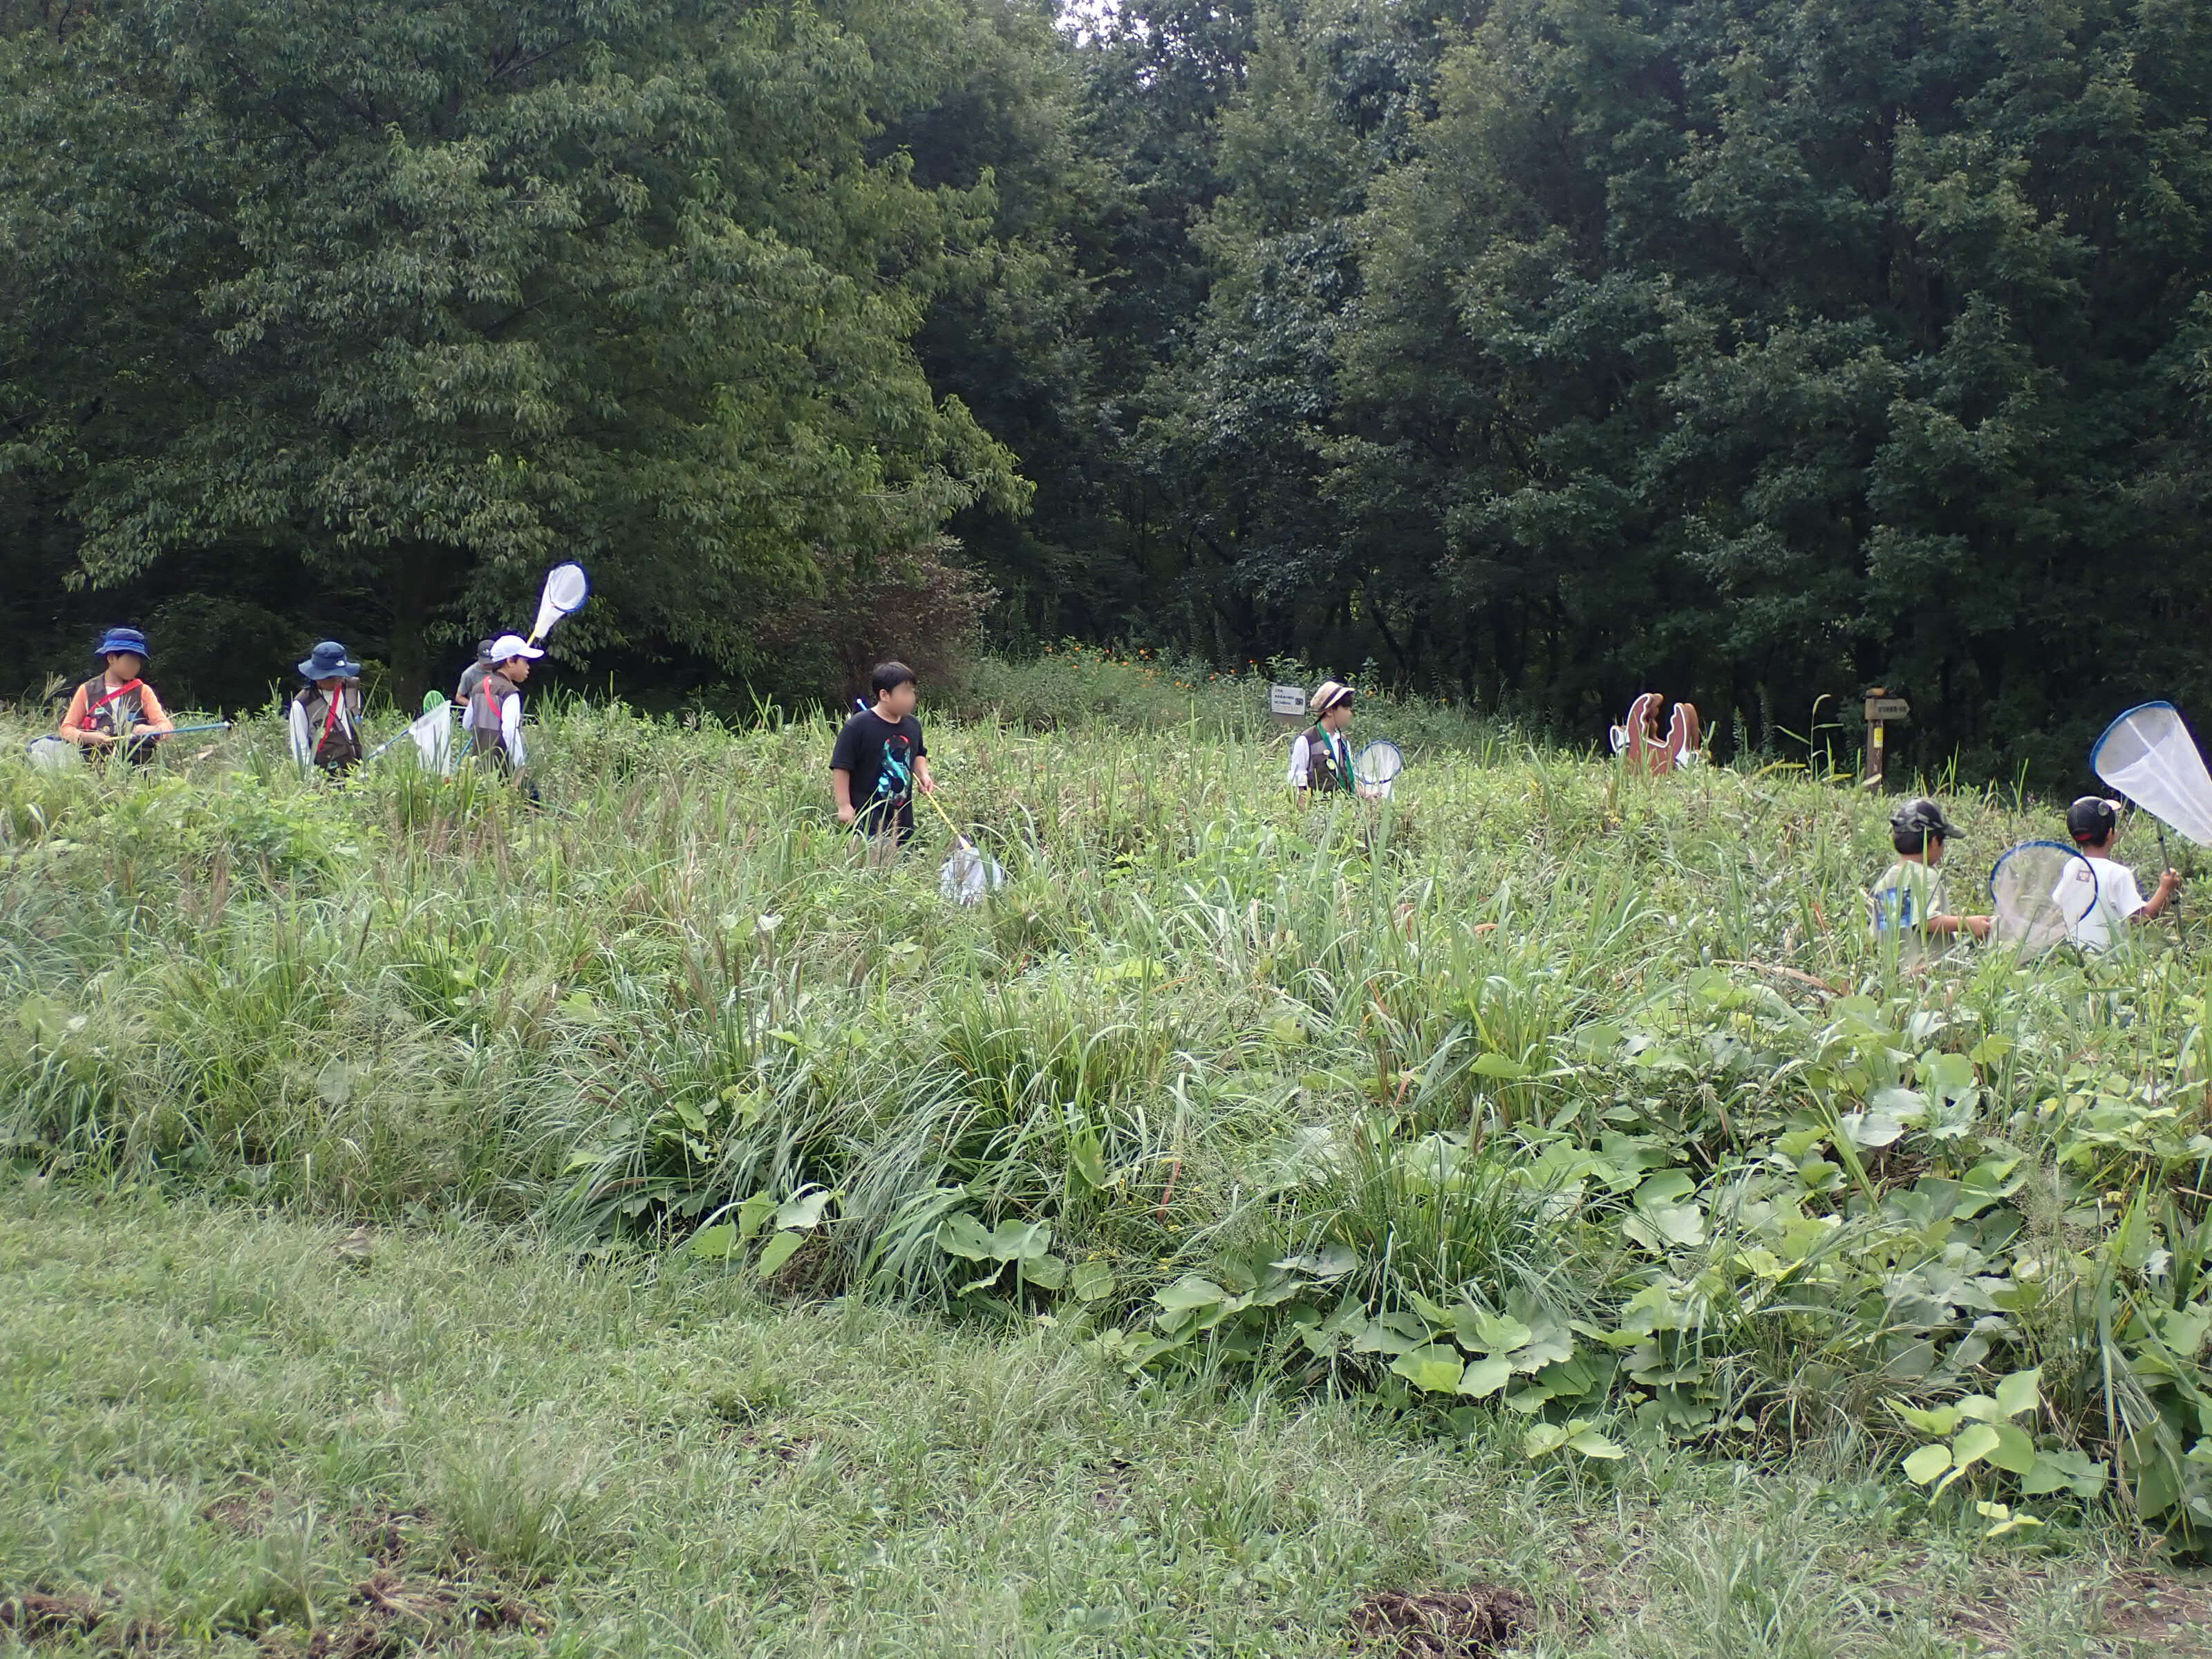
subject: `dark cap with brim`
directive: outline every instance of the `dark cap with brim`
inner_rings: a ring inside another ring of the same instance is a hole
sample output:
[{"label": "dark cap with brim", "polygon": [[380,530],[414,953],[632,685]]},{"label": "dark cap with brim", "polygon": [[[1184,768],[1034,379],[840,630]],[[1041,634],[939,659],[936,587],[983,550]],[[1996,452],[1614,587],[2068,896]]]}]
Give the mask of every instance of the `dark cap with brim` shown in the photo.
[{"label": "dark cap with brim", "polygon": [[1956,827],[1948,819],[1939,804],[1932,799],[1923,797],[1905,802],[1892,814],[1891,823],[1893,830],[1905,833],[1922,833],[1948,840],[1958,836]]},{"label": "dark cap with brim", "polygon": [[2078,841],[2101,842],[2118,829],[2121,803],[2106,798],[2084,796],[2075,799],[2068,809],[2067,825],[2069,835]]}]

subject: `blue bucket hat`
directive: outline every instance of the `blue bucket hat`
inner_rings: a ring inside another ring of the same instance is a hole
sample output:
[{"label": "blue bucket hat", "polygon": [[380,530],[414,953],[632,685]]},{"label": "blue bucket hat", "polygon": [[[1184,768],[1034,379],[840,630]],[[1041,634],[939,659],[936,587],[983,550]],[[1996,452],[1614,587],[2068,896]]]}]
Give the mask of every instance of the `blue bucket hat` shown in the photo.
[{"label": "blue bucket hat", "polygon": [[149,659],[149,649],[144,635],[139,629],[120,627],[108,629],[95,650],[95,655],[104,660],[108,655],[124,653],[137,655],[143,659]]},{"label": "blue bucket hat", "polygon": [[362,665],[350,659],[343,645],[332,640],[316,644],[308,658],[297,665],[299,672],[310,682],[335,678],[356,678],[363,672]]}]

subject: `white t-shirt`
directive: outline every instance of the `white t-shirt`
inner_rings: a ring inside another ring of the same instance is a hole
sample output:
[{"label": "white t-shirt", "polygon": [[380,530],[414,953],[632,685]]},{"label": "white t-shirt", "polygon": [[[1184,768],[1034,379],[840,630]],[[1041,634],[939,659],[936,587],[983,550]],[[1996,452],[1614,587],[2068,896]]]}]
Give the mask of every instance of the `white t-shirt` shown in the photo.
[{"label": "white t-shirt", "polygon": [[[2069,927],[2069,939],[2082,950],[2094,953],[2106,951],[2123,936],[2130,919],[2146,905],[2131,869],[2112,860],[2091,857],[2072,866],[2062,879],[2058,899],[2069,915],[2081,915]],[[2085,915],[2081,910],[2086,896],[2080,890],[2082,884],[2094,881],[2095,895]]]}]

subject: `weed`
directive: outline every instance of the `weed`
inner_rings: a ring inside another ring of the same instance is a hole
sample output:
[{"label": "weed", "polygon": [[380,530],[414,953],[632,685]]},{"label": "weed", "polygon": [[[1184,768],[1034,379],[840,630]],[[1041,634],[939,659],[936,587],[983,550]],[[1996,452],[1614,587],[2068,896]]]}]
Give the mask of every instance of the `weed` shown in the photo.
[{"label": "weed", "polygon": [[[933,848],[873,864],[828,814],[823,722],[650,721],[618,707],[544,704],[536,770],[557,812],[533,814],[483,781],[370,769],[343,793],[290,775],[276,732],[252,722],[186,769],[46,774],[0,756],[0,1158],[95,1189],[214,1194],[383,1230],[453,1217],[532,1229],[533,1247],[727,1275],[791,1297],[882,1296],[965,1321],[1072,1331],[1129,1376],[1358,1395],[1449,1438],[1582,1480],[1686,1446],[1706,1456],[1845,1454],[1996,1548],[2045,1528],[2148,1523],[2195,1549],[2212,1529],[2212,1147],[2207,983],[2195,940],[2148,929],[2109,959],[1955,951],[1915,975],[1872,948],[1858,893],[1888,857],[1880,803],[1813,777],[1706,769],[1656,781],[1505,740],[1459,713],[1374,700],[1360,718],[1406,739],[1415,761],[1388,803],[1291,801],[1250,677],[1194,684],[1185,666],[1071,653],[967,695],[1004,713],[933,725],[950,808],[1008,865],[1009,885],[972,910],[941,902]],[[556,1435],[550,1459],[477,1439],[445,1469],[439,1509],[459,1546],[522,1571],[596,1544],[601,1454]],[[1957,901],[2005,842],[2041,828],[2029,803],[1958,800]],[[2033,1408],[1953,1424],[1948,1415],[2033,1371]],[[215,1310],[251,1312],[270,1290],[240,1280]],[[274,1564],[262,1600],[313,1601]]]}]

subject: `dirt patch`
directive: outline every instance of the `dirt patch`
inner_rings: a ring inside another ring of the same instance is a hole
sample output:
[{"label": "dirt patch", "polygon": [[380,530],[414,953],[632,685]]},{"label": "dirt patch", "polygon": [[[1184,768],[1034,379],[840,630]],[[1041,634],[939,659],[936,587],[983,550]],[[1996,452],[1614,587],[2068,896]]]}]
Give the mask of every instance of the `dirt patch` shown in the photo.
[{"label": "dirt patch", "polygon": [[2136,1571],[2123,1575],[2105,1595],[2100,1610],[2104,1633],[2135,1645],[2137,1652],[2166,1656],[2212,1655],[2212,1580],[2184,1578],[2153,1571]]},{"label": "dirt patch", "polygon": [[429,1525],[428,1518],[416,1511],[381,1508],[356,1516],[350,1528],[354,1538],[380,1570],[394,1569],[403,1563],[422,1532]]},{"label": "dirt patch", "polygon": [[409,1580],[392,1571],[380,1571],[356,1586],[345,1616],[304,1640],[264,1638],[262,1651],[277,1659],[393,1659],[410,1649],[419,1651],[462,1644],[475,1632],[517,1629],[542,1636],[552,1628],[544,1615],[495,1589],[442,1579]]},{"label": "dirt patch", "polygon": [[1103,1514],[1118,1514],[1126,1508],[1129,1494],[1132,1465],[1130,1461],[1116,1456],[1107,1459],[1103,1466],[1094,1466],[1093,1472],[1100,1480],[1093,1496],[1096,1507]]},{"label": "dirt patch", "polygon": [[119,1620],[112,1607],[100,1601],[81,1596],[64,1596],[33,1590],[0,1594],[0,1630],[6,1630],[24,1644],[98,1632],[105,1645],[136,1650],[158,1645],[163,1632],[147,1623]]},{"label": "dirt patch", "polygon": [[250,1483],[212,1503],[201,1511],[201,1517],[210,1523],[242,1535],[253,1536],[265,1532],[278,1507],[277,1494],[270,1488],[258,1483]]},{"label": "dirt patch", "polygon": [[0,1627],[10,1630],[27,1641],[87,1632],[97,1627],[106,1616],[106,1612],[98,1602],[84,1598],[58,1596],[30,1590],[0,1597]]},{"label": "dirt patch", "polygon": [[1352,1619],[1356,1651],[1388,1659],[1479,1659],[1508,1646],[1534,1624],[1534,1604],[1519,1592],[1498,1586],[1478,1585],[1464,1591],[1383,1592],[1371,1596],[1354,1609]]},{"label": "dirt patch", "polygon": [[[795,1466],[811,1455],[821,1443],[815,1437],[770,1431],[738,1433],[735,1437],[737,1444],[748,1452],[758,1454],[782,1466]],[[764,1469],[753,1478],[755,1486],[760,1484],[768,1473]]]}]

